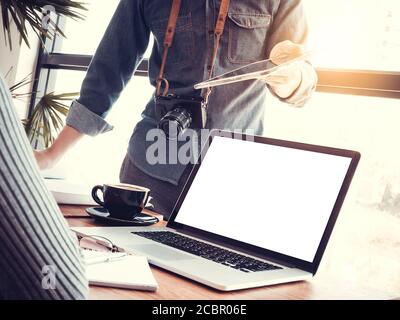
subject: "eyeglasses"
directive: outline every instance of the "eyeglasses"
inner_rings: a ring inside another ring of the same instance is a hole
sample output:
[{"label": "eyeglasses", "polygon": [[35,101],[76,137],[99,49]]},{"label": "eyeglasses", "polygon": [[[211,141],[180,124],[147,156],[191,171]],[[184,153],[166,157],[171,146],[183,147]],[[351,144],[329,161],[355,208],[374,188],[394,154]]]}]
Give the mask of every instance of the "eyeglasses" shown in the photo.
[{"label": "eyeglasses", "polygon": [[104,237],[95,235],[85,236],[77,235],[79,245],[82,249],[89,250],[97,251],[116,252],[121,252],[124,250],[120,250],[116,245],[114,245],[112,241]]}]

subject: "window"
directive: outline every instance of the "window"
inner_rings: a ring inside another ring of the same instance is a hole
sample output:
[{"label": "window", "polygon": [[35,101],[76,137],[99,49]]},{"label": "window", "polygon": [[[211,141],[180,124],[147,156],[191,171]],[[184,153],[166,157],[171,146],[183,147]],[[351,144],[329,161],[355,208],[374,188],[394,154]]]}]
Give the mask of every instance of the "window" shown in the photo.
[{"label": "window", "polygon": [[76,20],[69,19],[62,24],[64,32],[67,36],[67,38],[61,40],[54,50],[57,53],[88,55],[93,55],[107,27],[118,4],[119,0],[109,0],[100,2],[91,0],[89,1],[85,1],[85,4],[88,9],[86,16],[85,21]]},{"label": "window", "polygon": [[303,0],[306,10],[310,27],[310,47],[316,49],[316,58],[314,63],[317,67],[366,70],[385,71],[400,71],[400,62],[398,58],[400,54],[400,6],[396,0],[377,1],[373,0],[347,0],[325,1]]},{"label": "window", "polygon": [[[400,290],[399,264],[400,224],[400,190],[398,186],[400,179],[400,151],[396,147],[400,133],[398,122],[400,118],[400,60],[400,5],[394,1],[339,0],[335,2],[304,0],[310,27],[310,47],[316,51],[314,62],[318,69],[320,80],[318,90],[305,108],[294,109],[275,101],[267,105],[265,132],[266,136],[360,151],[362,157],[344,206],[321,266],[320,274],[326,274],[340,286],[345,287],[354,285],[379,288],[398,294]],[[349,279],[350,273],[353,283],[343,283]],[[368,255],[372,260],[361,260]]]},{"label": "window", "polygon": [[[351,186],[320,268],[319,274],[328,274],[332,281],[336,281],[338,287],[365,286],[387,291],[397,295],[400,291],[400,259],[400,188],[400,152],[399,147],[400,127],[397,122],[400,117],[400,100],[394,99],[325,93],[317,92],[304,108],[295,109],[276,101],[267,105],[265,129],[265,136],[276,138],[361,151],[361,160]],[[351,274],[352,283],[345,283],[349,278]],[[368,256],[372,259],[362,260]]]},{"label": "window", "polygon": [[314,52],[314,63],[318,69],[319,77],[319,91],[331,92],[400,98],[400,46],[400,4],[395,0],[376,1],[372,0],[351,0],[323,1],[303,0],[308,18],[310,29],[310,37],[309,46]]},{"label": "window", "polygon": [[[126,152],[130,136],[136,123],[138,122],[142,111],[152,93],[153,89],[150,85],[147,77],[133,77],[110,112],[107,117],[107,121],[114,126],[113,130],[107,133],[99,135],[95,138],[89,137],[84,137],[66,156],[59,164],[56,169],[56,173],[66,176],[69,181],[75,182],[96,184],[106,182],[117,182],[119,179],[119,170]],[[80,89],[80,84],[84,78],[85,72],[58,70],[56,78],[56,92],[60,92],[64,90],[75,91]],[[77,159],[79,159],[79,165],[77,165]]]},{"label": "window", "polygon": [[266,107],[265,136],[361,151],[362,157],[323,260],[319,274],[326,275],[340,287],[364,286],[371,287],[398,295],[400,291],[399,259],[400,251],[400,153],[398,148],[400,133],[398,122],[400,118],[400,24],[400,4],[396,1],[351,0],[323,1],[303,0],[310,25],[310,45],[316,52],[314,63],[318,67],[319,79],[318,91],[304,108],[295,109],[271,99]]},{"label": "window", "polygon": [[[129,83],[107,117],[107,121],[115,127],[112,131],[94,138],[86,137],[53,169],[44,173],[48,177],[64,177],[68,182],[89,184],[105,182],[115,182],[119,180],[119,169],[126,152],[130,136],[136,123],[140,120],[140,115],[143,109],[151,95],[153,90],[147,77],[147,62],[145,59],[136,74]],[[41,62],[38,69],[39,73],[38,90],[35,102],[46,92],[79,92],[83,80],[85,76],[87,67],[106,29],[119,1],[115,0],[103,2],[100,6],[95,0],[86,1],[88,9],[85,21],[59,20],[59,25],[67,36],[67,40],[57,36],[53,41],[46,41],[47,52],[42,52]],[[144,57],[148,58],[150,54],[151,44]],[[79,166],[75,160],[79,158]]]}]

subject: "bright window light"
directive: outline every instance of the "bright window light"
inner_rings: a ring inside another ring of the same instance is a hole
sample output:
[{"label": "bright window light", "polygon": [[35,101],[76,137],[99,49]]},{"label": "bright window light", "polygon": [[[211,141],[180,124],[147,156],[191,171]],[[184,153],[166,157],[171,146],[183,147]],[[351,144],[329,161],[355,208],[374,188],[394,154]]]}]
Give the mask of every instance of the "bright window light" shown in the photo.
[{"label": "bright window light", "polygon": [[315,50],[314,64],[318,67],[333,68],[390,71],[400,71],[400,15],[400,2],[396,0],[386,0],[382,1],[370,0],[347,0],[325,1],[303,0],[306,9],[310,30],[310,40],[309,45],[311,49]]},{"label": "bright window light", "polygon": [[99,43],[118,4],[118,0],[97,1],[93,0],[85,0],[84,3],[88,10],[84,13],[86,17],[84,21],[78,20],[67,19],[63,30],[68,39],[63,39],[60,47],[57,52],[61,53],[76,54],[82,54],[93,55]]},{"label": "bright window light", "polygon": [[[270,101],[266,108],[266,136],[276,138],[354,150],[361,152],[361,159],[345,202],[341,211],[337,225],[321,267],[332,276],[337,275],[337,286],[353,285],[380,288],[393,293],[400,293],[400,259],[400,222],[400,149],[398,148],[400,133],[398,122],[400,118],[400,100],[394,99],[356,96],[325,93],[316,93],[304,108],[296,109],[275,101]],[[344,283],[342,279],[349,280],[351,274],[354,284]],[[359,248],[357,254],[348,249],[351,241],[351,248]],[[336,270],[329,270],[333,264]],[[387,287],[383,288],[381,283],[385,283]]]},{"label": "bright window light", "polygon": [[[85,12],[86,17],[84,21],[78,20],[67,19],[63,28],[64,32],[67,37],[66,39],[61,39],[61,45],[56,50],[57,53],[90,55],[93,55],[98,46],[117,7],[119,0],[111,0],[103,1],[87,0],[84,2],[89,11]],[[149,57],[151,52],[151,45],[144,56],[145,58]],[[149,43],[153,42],[151,37]]]}]

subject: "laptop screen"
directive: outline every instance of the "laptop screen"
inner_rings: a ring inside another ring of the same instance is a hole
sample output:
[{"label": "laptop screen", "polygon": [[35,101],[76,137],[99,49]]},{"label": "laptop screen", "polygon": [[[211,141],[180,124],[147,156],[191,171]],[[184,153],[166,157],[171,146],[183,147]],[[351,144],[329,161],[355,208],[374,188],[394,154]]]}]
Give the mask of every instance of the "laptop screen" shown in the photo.
[{"label": "laptop screen", "polygon": [[352,158],[279,146],[220,137],[216,135],[180,207],[176,222],[296,258],[309,262],[313,261],[352,159]]}]

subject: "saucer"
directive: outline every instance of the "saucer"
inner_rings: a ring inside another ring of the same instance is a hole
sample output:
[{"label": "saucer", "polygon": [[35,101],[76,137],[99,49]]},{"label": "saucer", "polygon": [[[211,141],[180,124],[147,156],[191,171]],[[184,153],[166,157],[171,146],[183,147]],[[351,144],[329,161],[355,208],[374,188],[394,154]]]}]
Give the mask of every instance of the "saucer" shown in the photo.
[{"label": "saucer", "polygon": [[87,214],[94,218],[97,221],[106,224],[117,226],[148,226],[159,222],[159,219],[150,215],[142,213],[139,213],[134,219],[130,220],[125,220],[114,218],[109,216],[108,210],[102,207],[91,207],[86,209]]}]

